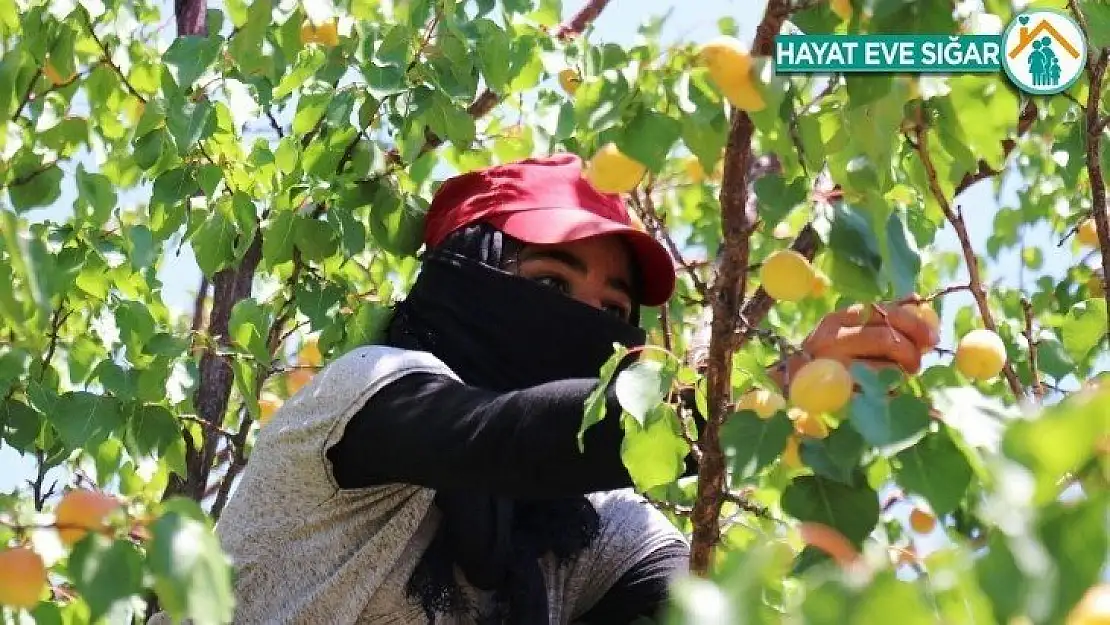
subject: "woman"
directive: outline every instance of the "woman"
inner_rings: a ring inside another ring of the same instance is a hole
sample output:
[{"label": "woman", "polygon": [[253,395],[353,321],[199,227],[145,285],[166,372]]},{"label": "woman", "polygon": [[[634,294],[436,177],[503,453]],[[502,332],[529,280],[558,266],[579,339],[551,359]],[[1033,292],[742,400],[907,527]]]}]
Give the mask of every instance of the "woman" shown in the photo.
[{"label": "woman", "polygon": [[[398,305],[384,344],[357,348],[331,363],[281,409],[262,431],[242,481],[218,524],[219,537],[236,564],[237,623],[627,623],[658,612],[670,578],[687,567],[688,542],[662,515],[629,489],[632,483],[620,459],[620,420],[611,417],[587,431],[582,453],[576,439],[585,400],[598,384],[597,373],[617,344],[643,345],[645,333],[637,327],[641,305],[660,305],[670,297],[676,276],[667,251],[634,224],[618,197],[596,192],[583,177],[581,160],[571,155],[557,155],[471,172],[443,183],[428,212],[422,270],[406,300]],[[908,314],[892,318],[881,339],[870,336],[875,327],[826,325],[815,355],[894,360],[915,371],[923,325]],[[612,388],[605,394],[611,411],[620,411]]]}]

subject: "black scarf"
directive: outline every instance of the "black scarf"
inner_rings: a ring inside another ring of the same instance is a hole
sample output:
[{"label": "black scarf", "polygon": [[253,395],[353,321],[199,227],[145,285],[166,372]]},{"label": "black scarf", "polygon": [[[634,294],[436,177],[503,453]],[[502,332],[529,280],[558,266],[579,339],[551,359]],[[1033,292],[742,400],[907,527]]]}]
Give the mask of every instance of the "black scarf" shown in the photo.
[{"label": "black scarf", "polygon": [[[468,384],[498,391],[514,390],[560,379],[595,377],[617,342],[629,347],[643,344],[646,336],[641,329],[544,286],[501,270],[513,262],[523,245],[491,227],[481,224],[462,229],[424,257],[421,273],[405,301],[399,303],[388,331],[387,343],[398,347],[427,351],[438,357]],[[596,539],[600,524],[597,513],[585,497],[520,501],[469,491],[438,491],[434,503],[443,515],[440,527],[408,582],[407,593],[420,602],[431,621],[436,613],[469,613],[476,622],[532,625],[548,622],[548,605],[538,558],[549,552],[562,562],[580,551]],[[494,614],[477,614],[455,582],[454,571],[456,564],[474,587],[493,592],[496,607]]]}]

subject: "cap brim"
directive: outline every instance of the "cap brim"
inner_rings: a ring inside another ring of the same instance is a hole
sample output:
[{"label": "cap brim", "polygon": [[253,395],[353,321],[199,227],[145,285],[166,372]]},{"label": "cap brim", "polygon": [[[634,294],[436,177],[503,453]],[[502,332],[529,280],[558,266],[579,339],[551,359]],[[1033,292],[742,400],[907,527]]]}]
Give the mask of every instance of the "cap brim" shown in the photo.
[{"label": "cap brim", "polygon": [[668,251],[650,235],[635,228],[606,219],[586,210],[577,208],[548,208],[507,213],[488,217],[488,222],[505,233],[526,243],[538,245],[547,245],[572,242],[603,235],[620,235],[628,242],[635,256],[643,278],[642,291],[643,305],[659,306],[669,299],[675,287],[676,277],[674,262]]}]

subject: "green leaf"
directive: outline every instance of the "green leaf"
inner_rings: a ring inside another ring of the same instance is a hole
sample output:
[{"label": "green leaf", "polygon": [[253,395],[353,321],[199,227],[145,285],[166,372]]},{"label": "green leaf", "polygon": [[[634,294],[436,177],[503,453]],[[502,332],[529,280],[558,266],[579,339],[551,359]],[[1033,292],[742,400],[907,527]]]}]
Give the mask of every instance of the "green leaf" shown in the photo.
[{"label": "green leaf", "polygon": [[298,308],[310,321],[314,329],[319,329],[331,325],[333,316],[344,296],[344,291],[333,284],[322,281],[311,276],[307,276],[295,286],[295,300]]},{"label": "green leaf", "polygon": [[9,398],[0,403],[0,433],[5,441],[14,448],[25,453],[34,451],[34,445],[42,430],[43,422],[43,416],[22,402],[13,398]]},{"label": "green leaf", "polygon": [[147,560],[154,578],[154,587],[162,608],[175,622],[189,618],[197,625],[219,625],[232,621],[234,601],[230,563],[223,554],[218,540],[204,523],[177,512],[168,512],[153,524]]},{"label": "green leaf", "polygon": [[684,115],[681,120],[681,126],[682,138],[685,144],[700,161],[705,172],[714,172],[717,163],[721,158],[721,152],[725,147],[729,130],[728,122],[724,115],[720,106],[713,106],[715,114],[707,119],[693,115]]},{"label": "green leaf", "polygon": [[762,176],[755,181],[754,186],[759,208],[759,217],[764,223],[766,228],[772,229],[777,225],[796,207],[805,200],[808,195],[808,181],[804,178],[798,178],[788,184],[779,173]]},{"label": "green leaf", "polygon": [[302,49],[298,54],[292,68],[284,75],[273,93],[273,99],[279,99],[284,98],[300,87],[326,63],[326,58],[323,51],[316,46],[309,46]]},{"label": "green leaf", "polygon": [[373,98],[380,100],[405,91],[405,73],[403,67],[391,64],[380,64],[372,60],[363,66],[363,72],[369,87],[368,92]]},{"label": "green leaf", "polygon": [[134,147],[134,157],[136,165],[145,170],[151,169],[160,159],[165,146],[168,141],[168,135],[166,131],[162,129],[157,129],[135,140]]},{"label": "green leaf", "polygon": [[818,522],[837,530],[858,547],[876,526],[879,516],[879,503],[877,494],[867,486],[862,485],[853,487],[817,476],[802,476],[792,481],[783,492],[781,499],[783,510],[800,521]]},{"label": "green leaf", "polygon": [[1005,152],[1002,143],[1016,127],[1019,108],[1018,96],[1003,80],[994,76],[965,75],[950,77],[947,82],[951,92],[949,96],[954,110],[958,112],[958,120],[962,135],[975,158],[984,159],[992,168],[1001,169],[1005,163]]},{"label": "green leaf", "polygon": [[653,171],[661,170],[672,147],[679,138],[682,128],[681,123],[671,117],[645,107],[640,109],[636,116],[624,126],[623,131],[617,138],[617,146],[623,153],[644,165]]},{"label": "green leaf", "polygon": [[263,257],[271,267],[282,263],[291,261],[294,247],[294,227],[297,222],[296,214],[291,211],[283,211],[274,216],[269,224],[263,232]]},{"label": "green leaf", "polygon": [[1030,594],[1031,581],[1024,575],[1009,546],[1007,537],[999,532],[990,532],[987,537],[988,545],[981,557],[975,561],[975,570],[979,584],[991,601],[996,622],[1003,623],[1011,623],[1011,618],[1020,613]]},{"label": "green leaf", "polygon": [[304,258],[309,261],[321,261],[332,255],[337,251],[339,243],[338,234],[332,224],[326,221],[298,216],[295,221],[295,226],[293,231],[294,243],[301,252]]},{"label": "green leaf", "polygon": [[859,300],[872,301],[878,297],[881,292],[878,287],[882,258],[878,241],[868,221],[860,212],[844,203],[836,203],[833,210],[834,214],[829,234],[830,264],[830,278],[845,295]]},{"label": "green leaf", "polygon": [[422,243],[423,231],[426,209],[417,204],[417,200],[411,196],[402,198],[389,182],[378,185],[375,192],[369,222],[371,235],[380,247],[397,256],[409,256],[415,254]]},{"label": "green leaf", "polygon": [[597,386],[590,394],[585,401],[583,419],[577,435],[578,447],[581,452],[584,448],[584,437],[587,430],[606,417],[607,409],[607,390],[616,372],[617,367],[628,353],[628,349],[615,343],[615,352],[602,366],[599,373],[599,382]]},{"label": "green leaf", "polygon": [[117,198],[112,183],[106,176],[96,173],[88,173],[82,164],[78,164],[76,180],[78,195],[74,204],[75,213],[84,217],[86,222],[90,227],[99,228],[107,221],[116,203]]},{"label": "green leaf", "polygon": [[1099,582],[1110,544],[1106,529],[1107,496],[1105,492],[1091,493],[1090,498],[1075,505],[1056,504],[1046,512],[1038,527],[1038,533],[1055,565],[1055,599],[1051,616],[1046,622],[1060,623],[1065,621],[1071,611],[1091,586]]},{"label": "green leaf", "polygon": [[234,221],[230,220],[221,206],[210,211],[202,224],[191,238],[191,242],[198,265],[204,274],[211,277],[220,270],[230,266],[235,257],[235,241],[241,234],[237,231]]},{"label": "green leaf", "polygon": [[164,454],[173,443],[181,439],[181,432],[173,415],[168,409],[162,406],[149,404],[138,407],[128,421],[128,442],[135,455],[142,457],[160,455]]},{"label": "green leaf", "polygon": [[756,475],[760,470],[769,465],[782,454],[789,436],[793,430],[792,424],[781,410],[768,419],[761,419],[752,411],[744,410],[728,416],[720,431],[721,447],[729,461],[735,478],[744,479]]},{"label": "green leaf", "polygon": [[347,327],[347,338],[346,347],[350,349],[371,344],[380,344],[383,340],[385,328],[392,317],[392,309],[377,303],[368,301],[362,301],[359,306],[356,314],[351,317]]},{"label": "green leaf", "polygon": [[1069,311],[1063,323],[1061,331],[1064,348],[1072,359],[1078,361],[1085,359],[1092,348],[1099,344],[1107,333],[1107,316],[1106,303],[1102,298],[1086,300],[1075,305]]},{"label": "green leaf", "polygon": [[884,272],[894,287],[894,297],[899,299],[910,296],[916,291],[917,278],[921,268],[921,259],[913,235],[897,213],[892,213],[887,222],[886,233],[886,251],[885,255]]},{"label": "green leaf", "polygon": [[624,421],[624,434],[621,446],[621,459],[640,492],[659,486],[671,483],[680,476],[685,466],[685,458],[689,451],[689,447],[682,437],[677,414],[669,404],[655,404],[645,422],[635,418]]},{"label": "green leaf", "polygon": [[178,230],[185,220],[185,204],[200,188],[191,169],[176,168],[162,174],[154,181],[150,208],[151,214],[150,224],[152,232],[162,241]]},{"label": "green leaf", "polygon": [[125,423],[118,402],[115,398],[83,391],[66,392],[60,396],[53,410],[47,414],[47,419],[58,432],[64,444],[70,449],[80,449],[94,446],[109,436],[118,433]]},{"label": "green leaf", "polygon": [[1110,4],[1095,2],[1086,2],[1077,4],[1088,22],[1086,33],[1088,38],[1087,45],[1092,48],[1103,48],[1110,47]]},{"label": "green leaf", "polygon": [[909,395],[899,395],[892,400],[888,397],[889,373],[880,374],[859,363],[852,366],[852,375],[861,390],[853,395],[848,423],[872,446],[883,447],[904,445],[920,433],[929,424],[928,405],[922,401]]},{"label": "green leaf", "polygon": [[971,484],[972,468],[964,454],[953,441],[946,427],[929,434],[915,445],[894,457],[897,462],[896,478],[903,488],[923,496],[930,504],[937,515],[944,515],[956,509]]},{"label": "green leaf", "polygon": [[87,538],[82,540],[75,545],[70,555],[67,571],[77,590],[90,607],[90,622],[94,622],[118,604],[141,592],[143,588],[143,557],[137,546],[125,540],[115,540],[95,534],[89,534]]},{"label": "green leaf", "polygon": [[336,95],[331,92],[304,94],[299,99],[297,111],[292,124],[292,129],[295,135],[303,135],[312,130],[323,117],[331,100]]},{"label": "green leaf", "polygon": [[614,388],[618,400],[623,410],[635,418],[640,425],[644,427],[646,416],[665,400],[673,381],[674,373],[669,370],[668,363],[652,360],[639,360],[620,372],[616,377]]},{"label": "green leaf", "polygon": [[1106,417],[1110,412],[1110,393],[1103,391],[1091,398],[1077,397],[1063,402],[1048,409],[1035,419],[1019,421],[1006,430],[1002,446],[1004,454],[1032,470],[1036,483],[1035,501],[1043,505],[1057,497],[1060,482],[1070,473],[1080,468],[1095,454],[1096,442],[1110,436],[1110,420]]},{"label": "green leaf", "polygon": [[510,56],[512,40],[509,34],[488,19],[481,19],[475,21],[472,25],[477,34],[477,40],[481,43],[475,47],[478,65],[489,87],[496,93],[503,93],[507,87],[511,76]]},{"label": "green leaf", "polygon": [[827,438],[819,440],[807,438],[802,441],[800,448],[800,454],[804,464],[812,469],[815,474],[852,486],[856,485],[860,476],[859,467],[866,448],[865,442],[854,428],[843,425],[831,431]]},{"label": "green leaf", "polygon": [[9,198],[14,209],[18,212],[26,211],[38,207],[49,206],[59,199],[61,192],[61,185],[64,175],[62,170],[56,165],[52,164],[23,175],[15,177],[15,181],[8,185]]},{"label": "green leaf", "polygon": [[221,39],[217,37],[206,38],[192,35],[175,37],[171,44],[162,57],[164,62],[175,69],[174,80],[183,91],[188,91],[196,80],[200,77],[215,60],[219,54]]},{"label": "green leaf", "polygon": [[185,157],[198,142],[211,134],[215,128],[216,118],[214,114],[215,109],[210,101],[206,99],[202,99],[195,102],[176,98],[169,101],[170,112],[166,121],[167,128],[174,138],[177,146],[179,156]]},{"label": "green leaf", "polygon": [[270,358],[267,342],[270,326],[270,316],[267,310],[259,305],[254,299],[248,298],[236,303],[232,310],[229,322],[229,335],[233,342],[252,354],[259,364],[266,364]]}]

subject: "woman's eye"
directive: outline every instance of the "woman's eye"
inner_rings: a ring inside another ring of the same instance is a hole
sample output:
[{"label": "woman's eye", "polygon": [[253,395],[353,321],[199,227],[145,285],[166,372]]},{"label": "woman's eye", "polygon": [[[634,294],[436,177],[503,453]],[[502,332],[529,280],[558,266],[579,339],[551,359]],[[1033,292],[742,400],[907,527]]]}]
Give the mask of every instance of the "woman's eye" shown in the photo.
[{"label": "woman's eye", "polygon": [[534,281],[542,285],[568,295],[570,294],[570,288],[568,283],[563,279],[553,276],[541,276],[534,278]]}]

